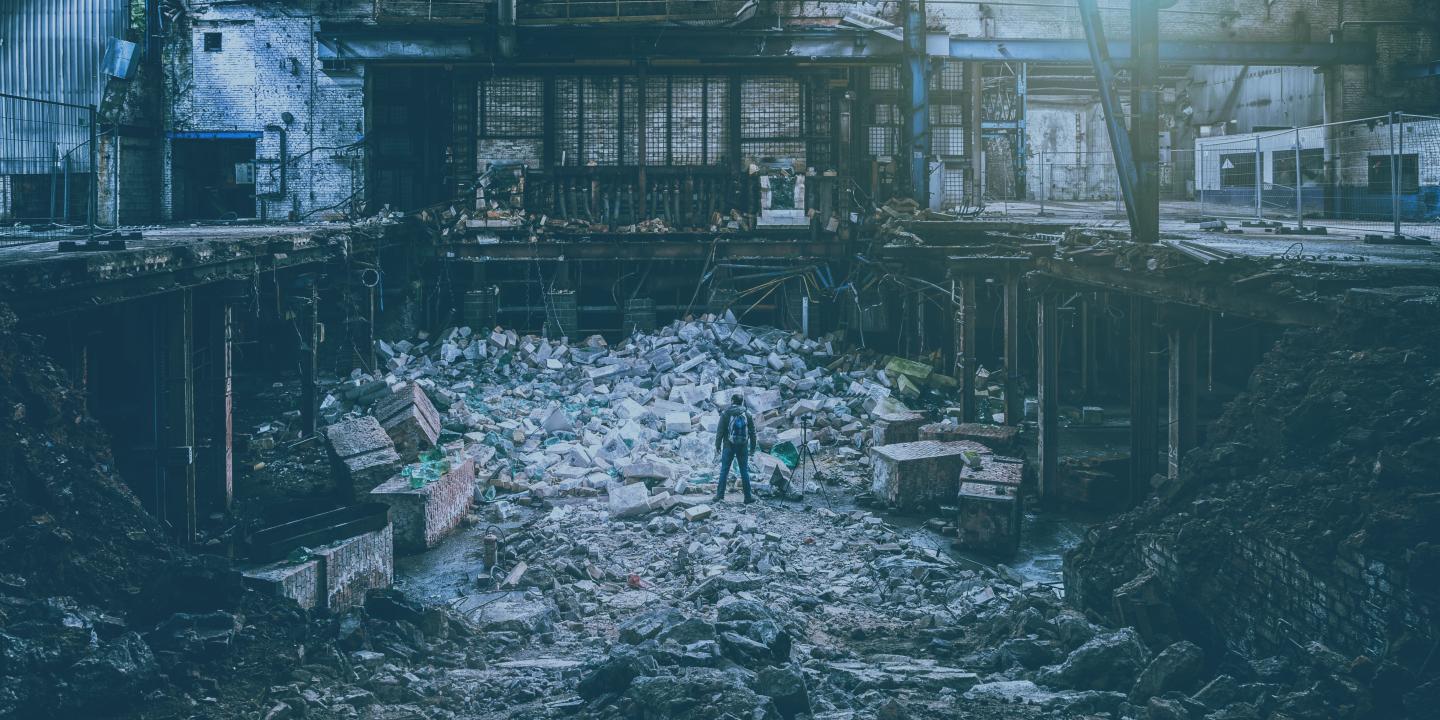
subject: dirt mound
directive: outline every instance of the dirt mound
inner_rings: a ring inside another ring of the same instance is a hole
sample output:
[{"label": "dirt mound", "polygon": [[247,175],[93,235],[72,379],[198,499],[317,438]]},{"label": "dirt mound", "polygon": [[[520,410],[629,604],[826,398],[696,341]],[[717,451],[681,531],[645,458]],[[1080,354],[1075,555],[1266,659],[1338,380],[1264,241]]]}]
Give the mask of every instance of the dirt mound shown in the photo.
[{"label": "dirt mound", "polygon": [[[1116,614],[1115,596],[1163,586],[1180,615],[1181,630],[1213,646],[1285,645],[1256,629],[1273,622],[1285,627],[1294,649],[1316,639],[1357,657],[1361,682],[1373,684],[1377,711],[1397,717],[1404,693],[1438,670],[1425,667],[1425,654],[1439,635],[1433,619],[1440,616],[1440,551],[1440,297],[1434,292],[1396,294],[1383,307],[1351,312],[1334,328],[1289,331],[1256,368],[1247,390],[1231,404],[1203,446],[1186,456],[1180,481],[1162,484],[1150,502],[1097,528],[1065,560],[1072,602],[1106,615]],[[1405,622],[1367,621],[1366,603],[1384,606],[1377,618],[1409,616]],[[1321,603],[1326,615],[1306,612],[1304,603],[1286,604],[1292,595]]]},{"label": "dirt mound", "polygon": [[177,558],[158,527],[118,476],[111,458],[108,436],[97,422],[85,416],[83,400],[60,369],[46,357],[38,339],[13,332],[14,315],[0,307],[0,590],[29,598],[62,595],[119,612],[131,610],[144,598],[146,584]]}]

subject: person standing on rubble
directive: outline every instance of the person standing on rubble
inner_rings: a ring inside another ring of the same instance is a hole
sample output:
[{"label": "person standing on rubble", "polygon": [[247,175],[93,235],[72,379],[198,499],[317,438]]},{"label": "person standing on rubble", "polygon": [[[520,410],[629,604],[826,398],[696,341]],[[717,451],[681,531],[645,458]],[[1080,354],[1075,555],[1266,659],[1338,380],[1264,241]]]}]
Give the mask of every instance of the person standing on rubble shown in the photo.
[{"label": "person standing on rubble", "polygon": [[755,424],[749,412],[745,409],[742,395],[736,394],[731,397],[731,405],[722,412],[716,434],[715,449],[721,463],[721,470],[714,501],[719,502],[724,500],[730,468],[732,461],[737,464],[744,494],[744,503],[748,504],[754,502],[749,476],[748,461],[757,446]]}]

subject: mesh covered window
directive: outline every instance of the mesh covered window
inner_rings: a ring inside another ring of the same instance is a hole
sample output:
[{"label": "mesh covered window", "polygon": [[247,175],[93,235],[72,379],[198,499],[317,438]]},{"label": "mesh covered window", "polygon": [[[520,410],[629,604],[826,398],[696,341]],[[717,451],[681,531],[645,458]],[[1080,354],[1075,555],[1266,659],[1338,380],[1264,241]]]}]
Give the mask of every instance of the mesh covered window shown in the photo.
[{"label": "mesh covered window", "polygon": [[480,81],[478,87],[482,126],[480,132],[481,137],[498,138],[540,137],[542,133],[543,119],[543,81],[540,77],[520,76],[487,78]]}]

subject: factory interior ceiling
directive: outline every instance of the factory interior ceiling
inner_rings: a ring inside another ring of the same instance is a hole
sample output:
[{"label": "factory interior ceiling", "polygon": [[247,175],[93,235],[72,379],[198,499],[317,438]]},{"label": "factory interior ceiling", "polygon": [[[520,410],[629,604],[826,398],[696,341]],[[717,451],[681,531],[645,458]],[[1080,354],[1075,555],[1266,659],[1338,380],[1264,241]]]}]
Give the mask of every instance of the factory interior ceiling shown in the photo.
[{"label": "factory interior ceiling", "polygon": [[679,720],[1423,720],[1440,705],[1440,4],[1419,0],[900,0],[874,3],[682,0],[12,0],[0,17],[0,719],[490,720],[504,718]]}]

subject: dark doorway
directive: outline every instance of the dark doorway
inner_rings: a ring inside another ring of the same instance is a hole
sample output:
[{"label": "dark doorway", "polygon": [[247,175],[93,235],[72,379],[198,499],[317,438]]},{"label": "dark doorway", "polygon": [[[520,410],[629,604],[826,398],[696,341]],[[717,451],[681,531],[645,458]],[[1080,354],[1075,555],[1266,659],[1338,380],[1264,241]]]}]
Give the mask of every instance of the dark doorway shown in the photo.
[{"label": "dark doorway", "polygon": [[255,141],[251,139],[174,139],[172,151],[174,218],[178,220],[209,220],[253,218],[256,210],[254,169],[256,156]]},{"label": "dark doorway", "polygon": [[453,137],[450,75],[430,68],[408,68],[379,68],[367,73],[371,139],[368,162],[370,170],[369,203],[374,210],[388,203],[394,210],[411,211],[447,200],[448,165],[446,160],[449,138]]}]

